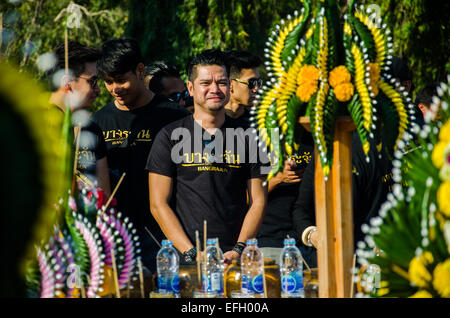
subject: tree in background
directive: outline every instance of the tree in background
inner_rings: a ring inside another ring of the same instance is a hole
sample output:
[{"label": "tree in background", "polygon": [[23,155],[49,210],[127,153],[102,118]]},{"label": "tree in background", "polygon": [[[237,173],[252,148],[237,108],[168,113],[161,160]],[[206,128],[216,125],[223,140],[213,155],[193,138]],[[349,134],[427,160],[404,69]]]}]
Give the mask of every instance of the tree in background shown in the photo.
[{"label": "tree in background", "polygon": [[[147,62],[163,59],[175,64],[183,70],[189,59],[201,50],[208,48],[235,49],[247,49],[263,58],[266,40],[272,29],[281,19],[292,13],[300,7],[298,0],[192,0],[150,1],[130,0],[130,14],[126,33],[138,39],[143,47],[144,54]],[[439,2],[430,0],[362,0],[357,3],[366,6],[377,5],[383,19],[393,33],[394,55],[405,58],[412,69],[416,89],[427,83],[442,80],[444,76],[450,72],[450,62],[449,57],[450,47],[449,21],[450,1]],[[345,11],[347,0],[338,0],[341,12]]]},{"label": "tree in background", "polygon": [[[43,54],[54,50],[56,46],[64,41],[64,31],[67,17],[62,11],[74,1],[64,0],[36,0],[32,1],[11,0],[0,2],[0,57],[4,57],[21,68],[30,72],[40,79],[43,75],[36,65],[37,58]],[[128,20],[128,10],[126,2],[118,0],[77,0],[76,4],[80,5],[83,16],[80,28],[69,29],[69,39],[78,41],[83,44],[96,47],[109,38],[122,36]],[[93,108],[102,107],[111,97],[104,87],[100,84],[101,92]],[[54,19],[60,16],[56,23]]]},{"label": "tree in background", "polygon": [[[154,0],[150,1],[134,0],[77,0],[76,3],[86,8],[91,16],[84,16],[82,28],[70,31],[70,38],[88,45],[98,46],[106,39],[126,34],[139,40],[147,63],[160,59],[176,64],[183,72],[189,59],[197,53],[207,48],[236,49],[247,49],[263,58],[266,39],[279,20],[299,9],[299,0]],[[393,32],[394,55],[407,59],[413,72],[413,81],[417,89],[429,82],[442,81],[446,74],[450,73],[450,27],[449,23],[450,1],[441,2],[429,0],[361,0],[357,3],[367,6],[376,4],[385,22]],[[69,0],[54,1],[50,0],[9,0],[0,2],[0,55],[13,60],[22,67],[36,72],[35,63],[38,56],[51,50],[64,39],[64,25],[62,20],[54,22],[58,14],[70,4]],[[103,106],[110,97],[101,84],[101,94],[95,105],[97,107]],[[344,13],[347,0],[339,0],[339,6]]]}]

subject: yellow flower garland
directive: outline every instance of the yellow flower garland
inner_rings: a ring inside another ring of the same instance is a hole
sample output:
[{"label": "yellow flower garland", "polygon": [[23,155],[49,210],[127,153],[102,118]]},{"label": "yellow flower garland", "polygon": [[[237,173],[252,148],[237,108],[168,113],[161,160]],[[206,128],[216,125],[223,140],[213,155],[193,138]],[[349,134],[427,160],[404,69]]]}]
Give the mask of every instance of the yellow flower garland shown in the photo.
[{"label": "yellow flower garland", "polygon": [[428,270],[426,266],[430,264],[434,261],[433,255],[427,251],[423,253],[418,257],[415,257],[410,261],[408,273],[410,282],[419,287],[426,287],[430,282],[431,284],[432,277]]},{"label": "yellow flower garland", "polygon": [[431,298],[433,297],[428,291],[424,290],[420,290],[414,294],[408,298]]},{"label": "yellow flower garland", "polygon": [[433,275],[433,286],[436,291],[443,297],[448,298],[450,297],[450,259],[448,259],[444,262],[438,264],[434,270]]},{"label": "yellow flower garland", "polygon": [[444,181],[440,186],[437,192],[437,200],[440,211],[447,217],[450,218],[450,199],[449,201],[450,195],[450,181]]},{"label": "yellow flower garland", "polygon": [[432,161],[436,168],[441,169],[443,165],[444,157],[444,151],[446,148],[448,144],[448,142],[440,141],[434,146],[432,153]]}]

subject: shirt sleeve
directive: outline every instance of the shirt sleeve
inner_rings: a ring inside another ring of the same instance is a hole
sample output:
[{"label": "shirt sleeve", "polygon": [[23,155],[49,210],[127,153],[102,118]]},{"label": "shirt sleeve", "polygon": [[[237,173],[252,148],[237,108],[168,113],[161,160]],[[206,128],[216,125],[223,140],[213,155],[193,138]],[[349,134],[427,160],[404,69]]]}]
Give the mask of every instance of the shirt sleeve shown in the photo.
[{"label": "shirt sleeve", "polygon": [[95,151],[96,159],[97,161],[105,157],[106,157],[107,153],[106,144],[104,138],[103,133],[99,126],[93,122],[91,122],[92,129],[94,134],[96,135],[97,141],[97,146]]},{"label": "shirt sleeve", "polygon": [[150,172],[167,176],[171,177],[175,176],[176,170],[176,166],[171,157],[172,145],[169,132],[165,129],[162,129],[157,135],[153,143],[147,160],[146,169]]}]

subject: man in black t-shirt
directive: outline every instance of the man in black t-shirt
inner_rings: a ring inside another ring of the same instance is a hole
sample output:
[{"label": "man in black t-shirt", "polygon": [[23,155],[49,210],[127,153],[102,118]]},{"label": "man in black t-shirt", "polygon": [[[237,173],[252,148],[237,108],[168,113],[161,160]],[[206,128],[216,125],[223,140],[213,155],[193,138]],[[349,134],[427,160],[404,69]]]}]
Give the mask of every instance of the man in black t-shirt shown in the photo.
[{"label": "man in black t-shirt", "polygon": [[156,95],[147,89],[144,82],[145,69],[139,45],[134,39],[112,39],[102,44],[102,56],[97,63],[100,76],[104,79],[105,87],[115,99],[93,115],[92,119],[101,128],[106,142],[108,162],[112,186],[114,190],[123,174],[125,176],[115,195],[117,202],[117,209],[129,217],[136,227],[143,246],[142,251],[144,265],[154,272],[156,266],[156,256],[160,246],[153,240],[147,230],[160,242],[164,237],[159,227],[149,212],[148,188],[147,175],[145,168],[146,161],[154,140],[160,129],[169,123],[188,115],[188,111],[169,101],[160,95]]},{"label": "man in black t-shirt", "polygon": [[[238,132],[233,129],[237,127],[233,121],[226,117],[224,107],[229,98],[229,70],[223,53],[216,50],[208,50],[201,53],[190,62],[188,68],[188,88],[190,95],[194,97],[194,114],[164,127],[156,138],[148,159],[151,211],[167,237],[173,241],[174,245],[183,255],[186,260],[195,260],[196,252],[195,246],[196,242],[195,232],[199,231],[200,237],[203,238],[203,221],[207,220],[207,237],[219,237],[220,246],[223,250],[226,265],[239,257],[247,239],[255,237],[262,219],[266,203],[267,188],[263,186],[264,175],[261,165],[255,157],[256,149],[252,151],[250,143],[254,138],[243,133],[243,128]],[[249,207],[247,203],[247,189],[249,194]]]},{"label": "man in black t-shirt", "polygon": [[171,101],[176,103],[192,112],[193,108],[192,99],[189,95],[184,83],[180,76],[180,74],[176,67],[164,61],[157,61],[146,67],[146,73],[145,80],[148,84],[149,89],[154,93],[162,95],[166,97]]},{"label": "man in black t-shirt", "polygon": [[96,183],[109,197],[110,193],[110,185],[106,155],[106,147],[101,130],[89,118],[90,114],[87,110],[91,108],[100,91],[97,82],[96,60],[100,57],[100,52],[96,49],[86,47],[77,42],[68,41],[68,52],[69,76],[65,76],[65,44],[58,45],[54,53],[56,63],[51,69],[47,70],[47,76],[51,93],[50,102],[52,106],[49,110],[49,124],[61,127],[66,107],[70,107],[72,114],[72,121],[75,127],[75,138],[78,145],[76,178],[83,183],[86,188],[90,188]]},{"label": "man in black t-shirt", "polygon": [[[375,145],[371,145],[371,149],[368,154],[369,163],[364,154],[358,134],[355,132],[352,139],[352,180],[354,232],[354,244],[365,238],[361,230],[361,225],[368,222],[371,218],[377,216],[380,206],[386,199],[392,184],[392,179],[388,178],[390,166],[386,157],[383,153],[377,154]],[[308,264],[312,267],[317,267],[317,260],[315,250],[319,244],[319,230],[315,225],[314,176],[315,163],[313,159],[306,169],[296,200],[295,200],[292,211],[297,242],[303,242],[301,252]]]},{"label": "man in black t-shirt", "polygon": [[230,66],[230,100],[225,106],[225,114],[235,120],[237,124],[245,129],[249,127],[250,123],[250,109],[256,99],[257,90],[262,86],[262,79],[260,78],[259,67],[262,64],[260,58],[246,51],[237,50],[227,52],[227,61]]}]

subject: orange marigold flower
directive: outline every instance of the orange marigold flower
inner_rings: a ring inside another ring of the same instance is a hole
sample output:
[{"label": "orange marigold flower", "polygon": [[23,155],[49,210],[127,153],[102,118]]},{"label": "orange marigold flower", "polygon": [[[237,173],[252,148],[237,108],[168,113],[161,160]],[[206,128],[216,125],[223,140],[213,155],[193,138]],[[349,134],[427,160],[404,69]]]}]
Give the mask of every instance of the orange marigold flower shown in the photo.
[{"label": "orange marigold flower", "polygon": [[299,85],[308,84],[313,85],[317,85],[317,82],[319,78],[319,71],[315,66],[311,65],[304,65],[300,70],[297,76],[297,84]]},{"label": "orange marigold flower", "polygon": [[345,66],[341,65],[333,69],[329,74],[329,82],[332,87],[335,88],[339,85],[345,83],[350,83],[351,79],[351,75],[350,73]]},{"label": "orange marigold flower", "polygon": [[354,93],[354,87],[352,83],[347,82],[337,85],[334,89],[334,93],[335,95],[337,100],[341,102],[346,102],[350,100]]},{"label": "orange marigold flower", "polygon": [[316,83],[315,85],[309,84],[301,84],[303,85],[299,85],[297,89],[296,94],[303,102],[308,102],[311,98],[313,94],[317,91],[318,87],[318,86]]}]

